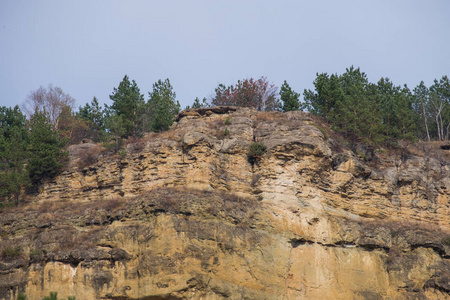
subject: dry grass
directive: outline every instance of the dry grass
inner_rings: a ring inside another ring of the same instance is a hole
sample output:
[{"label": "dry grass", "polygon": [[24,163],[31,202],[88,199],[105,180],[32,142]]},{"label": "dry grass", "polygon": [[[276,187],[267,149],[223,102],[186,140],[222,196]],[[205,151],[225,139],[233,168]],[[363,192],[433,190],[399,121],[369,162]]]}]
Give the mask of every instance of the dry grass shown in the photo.
[{"label": "dry grass", "polygon": [[126,202],[123,198],[117,197],[114,198],[105,200],[102,201],[101,206],[104,209],[109,212],[114,212],[124,207],[125,202]]},{"label": "dry grass", "polygon": [[257,123],[262,122],[271,122],[269,123],[278,122],[282,122],[288,119],[285,113],[274,111],[266,111],[264,112],[258,112],[256,115],[256,121]]},{"label": "dry grass", "polygon": [[[127,215],[135,215],[135,216],[158,213],[178,214],[202,218],[218,218],[236,224],[247,225],[251,223],[252,218],[259,208],[257,200],[250,198],[243,198],[231,193],[185,189],[159,188],[144,193],[136,197],[127,199],[118,197],[104,200],[79,203],[70,201],[52,201],[16,208],[8,212],[12,219],[16,219],[19,211],[22,219],[36,219],[34,223],[40,227],[55,227],[79,224],[86,226],[99,225],[120,219]],[[20,220],[10,221],[11,222],[28,226]]]},{"label": "dry grass", "polygon": [[428,241],[435,241],[439,242],[443,241],[446,237],[450,235],[450,231],[448,229],[444,230],[441,226],[430,222],[425,222],[406,220],[401,220],[386,219],[382,220],[364,221],[359,222],[363,228],[365,228],[370,231],[374,228],[382,228],[380,227],[388,228],[393,236],[402,236],[410,232],[414,232],[414,236],[423,238]]},{"label": "dry grass", "polygon": [[[441,255],[445,255],[445,246],[448,241],[450,244],[450,231],[447,229],[444,230],[441,226],[428,222],[423,222],[404,220],[384,220],[362,221],[357,222],[361,227],[361,235],[373,236],[374,228],[380,232],[387,232],[392,243],[388,249],[386,260],[388,267],[396,266],[395,264],[405,258],[403,254],[413,250],[418,247],[426,247],[432,249]],[[407,255],[405,259],[409,259]]]},{"label": "dry grass", "polygon": [[221,115],[215,118],[208,118],[205,122],[207,126],[207,129],[205,133],[211,136],[215,137],[220,140],[226,138],[230,136],[230,131],[227,126],[234,124],[232,118],[228,115]]},{"label": "dry grass", "polygon": [[350,144],[345,137],[341,134],[332,130],[329,123],[322,117],[304,112],[287,113],[271,111],[272,112],[259,112],[256,116],[255,128],[265,123],[271,123],[275,126],[286,126],[290,129],[295,129],[305,124],[311,124],[321,131],[325,140],[329,141],[331,149],[333,153],[339,153],[350,149],[348,145]]},{"label": "dry grass", "polygon": [[132,153],[140,153],[144,150],[146,145],[146,140],[143,138],[139,138],[131,137],[126,141],[127,146],[126,148]]},{"label": "dry grass", "polygon": [[207,124],[208,132],[211,135],[216,137],[222,135],[224,131],[227,126],[225,124],[225,118],[216,118],[212,119],[209,119],[204,122]]},{"label": "dry grass", "polygon": [[427,163],[429,159],[434,159],[440,163],[442,172],[444,167],[450,165],[450,151],[441,149],[441,145],[445,144],[445,142],[439,142],[435,141],[429,142],[419,141],[414,143],[407,141],[403,141],[399,140],[397,144],[383,147],[377,150],[377,155],[380,161],[382,161],[384,166],[399,166],[407,163],[413,166],[420,167],[419,162],[416,157],[424,158]]},{"label": "dry grass", "polygon": [[179,142],[183,139],[182,138],[186,132],[186,131],[181,128],[182,129],[169,129],[169,130],[158,133],[151,133],[146,136],[147,139],[156,139],[169,140]]},{"label": "dry grass", "polygon": [[44,214],[50,212],[55,212],[60,206],[61,205],[61,201],[47,201],[39,203],[34,208],[35,211],[36,209],[39,213],[40,214]]},{"label": "dry grass", "polygon": [[97,163],[101,154],[105,152],[105,150],[100,144],[96,144],[95,146],[85,149],[78,151],[78,152],[74,158],[75,159],[77,159],[77,165],[78,169],[83,169],[87,167],[91,166]]},{"label": "dry grass", "polygon": [[449,143],[448,142],[440,141],[432,141],[430,142],[420,141],[410,146],[409,152],[414,155],[435,158],[441,162],[445,162],[450,163],[450,150],[445,150],[440,147]]},{"label": "dry grass", "polygon": [[[404,161],[403,162],[415,156],[437,159],[442,165],[446,165],[450,164],[450,151],[441,149],[442,145],[448,144],[448,142],[438,141],[433,141],[429,142],[423,141],[414,142],[399,140],[395,143],[377,147],[375,161],[368,164],[379,167],[382,164],[390,163],[393,159]],[[330,142],[331,149],[334,153],[338,153],[344,150],[350,150],[350,141],[343,135],[338,132],[332,130],[329,123],[322,117],[310,114],[315,126],[327,137]]]},{"label": "dry grass", "polygon": [[159,188],[161,189],[154,190],[144,193],[127,204],[132,206],[135,201],[141,201],[146,204],[144,209],[149,213],[168,213],[199,217],[203,219],[218,218],[236,224],[247,226],[251,224],[253,216],[257,213],[259,207],[258,203],[255,199],[243,198],[231,193],[196,190],[184,190]]}]

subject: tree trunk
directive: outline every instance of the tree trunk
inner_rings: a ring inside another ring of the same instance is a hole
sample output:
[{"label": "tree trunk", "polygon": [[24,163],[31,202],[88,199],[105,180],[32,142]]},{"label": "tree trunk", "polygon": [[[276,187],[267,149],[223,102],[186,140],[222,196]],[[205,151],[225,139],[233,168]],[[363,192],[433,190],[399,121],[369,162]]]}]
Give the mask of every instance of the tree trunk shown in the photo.
[{"label": "tree trunk", "polygon": [[437,131],[438,137],[437,135],[438,140],[442,140],[441,137],[440,133],[441,133],[440,129],[440,125],[438,115],[436,115],[436,119]]},{"label": "tree trunk", "polygon": [[450,128],[450,124],[449,122],[446,128],[446,139],[448,142],[450,134],[449,132]]},{"label": "tree trunk", "polygon": [[427,121],[425,106],[422,100],[421,99],[422,111],[424,119],[425,126],[428,142],[430,142],[430,138],[428,126]]}]

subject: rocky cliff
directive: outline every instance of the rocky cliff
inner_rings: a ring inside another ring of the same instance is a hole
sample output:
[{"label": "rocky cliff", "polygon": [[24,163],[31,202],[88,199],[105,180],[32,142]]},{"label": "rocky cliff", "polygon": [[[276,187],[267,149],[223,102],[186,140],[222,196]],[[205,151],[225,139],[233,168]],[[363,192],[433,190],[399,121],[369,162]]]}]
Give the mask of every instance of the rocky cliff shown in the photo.
[{"label": "rocky cliff", "polygon": [[[150,134],[143,139],[128,144],[126,150],[115,156],[107,156],[98,144],[83,144],[70,147],[70,161],[66,171],[42,187],[31,203],[18,208],[4,210],[0,215],[0,299],[15,299],[19,292],[26,293],[29,299],[40,299],[55,290],[62,299],[73,295],[78,299],[299,299],[450,299],[450,177],[448,154],[428,151],[398,155],[380,152],[375,154],[364,150],[350,152],[333,138],[305,112],[261,113],[248,109],[218,107],[181,112],[171,130],[161,134]],[[255,164],[248,163],[247,154],[251,142],[263,142],[268,148]]]}]

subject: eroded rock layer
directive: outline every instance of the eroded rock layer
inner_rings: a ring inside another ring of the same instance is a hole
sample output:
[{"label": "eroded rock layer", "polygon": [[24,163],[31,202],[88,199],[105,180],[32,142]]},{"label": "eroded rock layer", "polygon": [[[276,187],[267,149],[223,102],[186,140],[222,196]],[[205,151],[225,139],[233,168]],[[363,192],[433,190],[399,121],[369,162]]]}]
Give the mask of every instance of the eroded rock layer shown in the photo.
[{"label": "eroded rock layer", "polygon": [[[447,156],[413,155],[400,159],[394,156],[378,157],[368,165],[360,158],[372,153],[354,154],[324,135],[308,114],[301,112],[279,113],[258,113],[254,110],[221,107],[181,112],[172,130],[128,145],[126,155],[102,156],[97,144],[72,145],[69,166],[65,172],[40,190],[33,203],[16,209],[5,210],[0,215],[0,299],[15,299],[19,292],[26,293],[29,299],[40,299],[55,290],[62,299],[74,295],[78,299],[419,299],[450,299],[450,180]],[[254,164],[248,163],[247,152],[251,142],[263,142],[268,150]]]}]

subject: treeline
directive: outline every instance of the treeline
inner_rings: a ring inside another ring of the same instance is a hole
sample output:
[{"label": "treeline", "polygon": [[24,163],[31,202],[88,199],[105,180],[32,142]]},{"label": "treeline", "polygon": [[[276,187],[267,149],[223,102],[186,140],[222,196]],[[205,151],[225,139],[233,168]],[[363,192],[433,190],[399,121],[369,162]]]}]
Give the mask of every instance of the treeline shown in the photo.
[{"label": "treeline", "polygon": [[[57,87],[40,88],[29,95],[23,107],[25,115],[18,106],[12,108],[0,107],[0,197],[12,199],[18,204],[21,191],[27,187],[36,187],[46,178],[53,178],[62,168],[66,155],[64,151],[66,144],[76,144],[86,138],[102,143],[106,148],[114,152],[120,151],[126,138],[138,138],[147,132],[168,130],[181,108],[169,79],[156,81],[146,100],[135,81],[125,76],[110,96],[113,105],[102,107],[96,98],[75,110],[75,100]],[[287,111],[304,110],[324,118],[334,129],[347,137],[352,146],[362,143],[372,147],[394,144],[399,140],[449,140],[450,131],[450,85],[448,77],[444,76],[428,87],[422,82],[411,91],[406,85],[396,85],[387,78],[381,78],[376,84],[368,82],[367,75],[358,68],[351,67],[342,74],[317,74],[314,84],[314,90],[304,90],[302,103],[299,95],[285,80],[280,89],[264,77],[239,80],[236,84],[228,86],[219,83],[210,99],[195,99],[191,107],[196,108],[224,105],[252,107],[262,111]]]},{"label": "treeline", "polygon": [[87,138],[97,142],[104,142],[104,146],[111,150],[116,152],[121,149],[123,139],[130,137],[141,137],[145,132],[167,130],[171,125],[175,116],[179,111],[180,106],[169,80],[159,81],[153,84],[153,89],[149,94],[146,102],[135,81],[125,76],[117,88],[114,88],[110,98],[112,102],[111,106],[102,107],[96,98],[75,111],[74,107],[75,101],[71,96],[65,93],[58,87],[49,86],[48,88],[41,87],[29,95],[23,107],[24,113],[17,105],[13,108],[0,107],[0,197],[0,205],[3,205],[1,198],[6,199],[10,203],[18,203],[22,191],[27,188],[36,188],[44,180],[53,177],[59,173],[68,154],[64,151],[66,144],[76,144]]},{"label": "treeline", "polygon": [[330,123],[334,130],[340,132],[351,141],[352,146],[361,143],[371,146],[390,145],[399,140],[448,140],[450,135],[450,85],[448,77],[444,75],[440,80],[435,79],[433,85],[427,88],[422,80],[418,86],[411,90],[407,85],[396,85],[387,78],[381,78],[376,84],[369,82],[366,74],[353,66],[340,75],[336,74],[329,75],[325,73],[317,74],[314,83],[314,90],[304,90],[302,104],[300,100],[300,94],[292,90],[285,80],[278,93],[278,88],[264,77],[257,80],[251,79],[240,80],[234,85],[227,86],[219,84],[209,103],[204,98],[202,104],[197,98],[192,107],[204,107],[210,105],[230,105],[256,108],[261,111],[274,110],[288,111],[297,110],[308,111],[323,118]]},{"label": "treeline", "polygon": [[450,83],[448,77],[444,76],[439,80],[435,80],[432,86],[426,87],[423,81],[411,91],[406,85],[400,86],[395,85],[387,78],[381,78],[376,84],[368,82],[367,75],[358,68],[351,67],[341,75],[334,74],[330,75],[326,73],[318,74],[314,82],[315,91],[305,90],[303,108],[315,114],[323,117],[338,131],[349,137],[353,145],[360,141],[372,145],[377,145],[393,143],[400,139],[413,140],[419,139],[426,140],[448,140],[450,132]]},{"label": "treeline", "polygon": [[91,102],[80,108],[77,115],[88,124],[89,132],[84,135],[96,141],[104,140],[105,135],[108,136],[112,135],[123,138],[132,137],[140,137],[146,132],[154,131],[156,132],[166,130],[172,125],[174,118],[180,110],[180,104],[176,99],[176,95],[169,80],[159,80],[153,84],[153,90],[148,93],[148,100],[145,101],[144,96],[134,80],[130,81],[126,75],[117,88],[114,88],[113,93],[109,96],[113,103],[110,107],[106,105],[102,108],[95,97]]}]

